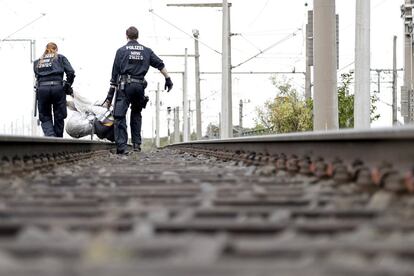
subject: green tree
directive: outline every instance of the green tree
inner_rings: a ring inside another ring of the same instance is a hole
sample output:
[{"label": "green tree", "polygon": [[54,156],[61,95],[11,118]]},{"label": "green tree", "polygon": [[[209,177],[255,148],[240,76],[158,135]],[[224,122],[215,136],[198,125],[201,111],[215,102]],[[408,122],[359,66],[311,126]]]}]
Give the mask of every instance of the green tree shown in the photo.
[{"label": "green tree", "polygon": [[274,76],[271,79],[273,84],[277,90],[277,96],[272,100],[267,100],[263,108],[256,108],[258,116],[256,120],[257,129],[263,128],[272,130],[274,132],[279,133],[296,132],[312,130],[312,122],[313,118],[312,111],[312,101],[307,101],[301,97],[296,89],[292,85],[289,80],[284,79],[280,80]]},{"label": "green tree", "polygon": [[191,131],[190,140],[191,141],[196,141],[197,139],[197,133],[193,131],[192,133]]},{"label": "green tree", "polygon": [[354,128],[354,95],[350,95],[350,87],[353,77],[353,73],[345,73],[341,75],[341,79],[340,84],[338,88],[338,96],[339,128]]},{"label": "green tree", "polygon": [[209,138],[219,138],[220,134],[220,130],[218,126],[213,124],[214,123],[210,123],[207,127],[206,134]]},{"label": "green tree", "polygon": [[[311,99],[307,100],[300,96],[298,92],[288,80],[284,79],[278,79],[275,75],[270,79],[277,90],[277,96],[272,100],[266,101],[263,107],[256,108],[257,113],[256,126],[255,130],[268,129],[276,133],[283,133],[309,131],[313,129],[313,102]],[[353,128],[354,124],[354,95],[349,93],[353,79],[353,72],[341,74],[340,83],[338,89],[338,96],[339,128]],[[378,96],[375,94],[371,96],[371,122],[376,120],[381,116],[377,113],[377,108]]]},{"label": "green tree", "polygon": [[[339,128],[354,128],[354,95],[350,93],[350,89],[353,79],[353,72],[346,73],[341,74],[340,84],[338,88],[338,97],[339,119]],[[378,120],[380,118],[380,114],[377,114],[377,106],[376,104],[379,100],[378,96],[375,92],[371,97],[371,107],[370,105],[371,122]]]}]

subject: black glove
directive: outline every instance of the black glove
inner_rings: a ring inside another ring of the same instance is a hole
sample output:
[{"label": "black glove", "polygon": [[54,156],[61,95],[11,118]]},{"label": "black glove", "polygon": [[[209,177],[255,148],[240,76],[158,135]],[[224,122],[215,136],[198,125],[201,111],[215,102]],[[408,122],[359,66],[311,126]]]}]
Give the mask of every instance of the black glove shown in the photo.
[{"label": "black glove", "polygon": [[67,93],[65,94],[73,97],[74,95],[73,88],[70,86],[65,93]]},{"label": "black glove", "polygon": [[[169,77],[165,79],[165,83],[164,90],[167,90],[168,93],[172,88],[173,86],[173,84],[170,77]],[[168,91],[167,89],[168,87]]]},{"label": "black glove", "polygon": [[109,90],[107,96],[106,100],[109,100],[111,102],[114,96],[116,88],[115,87],[111,85]]},{"label": "black glove", "polygon": [[111,101],[112,100],[106,99],[102,105],[104,107],[108,109],[110,108],[112,103]]},{"label": "black glove", "polygon": [[64,91],[66,95],[71,95],[72,97],[73,93],[73,87],[72,89],[71,84],[65,81],[64,82],[63,87],[63,91]]}]

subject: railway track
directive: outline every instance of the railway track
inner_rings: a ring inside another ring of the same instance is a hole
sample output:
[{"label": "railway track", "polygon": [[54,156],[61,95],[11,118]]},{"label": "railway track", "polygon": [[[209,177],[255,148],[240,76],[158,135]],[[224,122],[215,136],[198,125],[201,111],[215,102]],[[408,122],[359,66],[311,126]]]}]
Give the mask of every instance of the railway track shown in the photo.
[{"label": "railway track", "polygon": [[238,161],[250,164],[266,166],[272,172],[281,171],[323,178],[331,178],[338,182],[355,182],[366,185],[374,185],[398,192],[414,192],[414,131],[411,127],[390,129],[365,131],[357,131],[353,130],[327,133],[313,133],[293,134],[243,138],[224,140],[216,140],[185,143],[172,146],[190,152],[214,156],[221,159]]},{"label": "railway track", "polygon": [[[2,158],[0,187],[0,275],[247,275],[414,275],[414,198],[408,181],[413,159],[414,132],[408,129],[360,133],[346,132],[340,134],[285,136],[198,142],[175,145],[161,150],[121,157],[110,153],[107,144],[83,145],[84,157],[28,170],[16,170],[11,167],[23,168],[26,163],[12,154]],[[78,154],[73,148],[46,153],[34,150],[31,156],[52,156],[55,161],[61,152],[70,152],[74,157]]]},{"label": "railway track", "polygon": [[44,168],[48,168],[70,162],[74,162],[91,157],[106,151],[114,147],[111,143],[89,141],[85,140],[79,140],[38,137],[0,136],[0,175],[10,175],[18,173],[27,172]]}]

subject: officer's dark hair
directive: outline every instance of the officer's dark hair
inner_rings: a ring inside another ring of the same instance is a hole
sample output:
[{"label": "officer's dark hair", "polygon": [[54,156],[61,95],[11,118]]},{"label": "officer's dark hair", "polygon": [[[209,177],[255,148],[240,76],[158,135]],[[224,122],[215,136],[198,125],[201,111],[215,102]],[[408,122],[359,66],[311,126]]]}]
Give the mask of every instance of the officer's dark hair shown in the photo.
[{"label": "officer's dark hair", "polygon": [[132,26],[130,27],[126,30],[126,35],[128,39],[134,40],[138,39],[139,33],[138,29],[136,27]]}]

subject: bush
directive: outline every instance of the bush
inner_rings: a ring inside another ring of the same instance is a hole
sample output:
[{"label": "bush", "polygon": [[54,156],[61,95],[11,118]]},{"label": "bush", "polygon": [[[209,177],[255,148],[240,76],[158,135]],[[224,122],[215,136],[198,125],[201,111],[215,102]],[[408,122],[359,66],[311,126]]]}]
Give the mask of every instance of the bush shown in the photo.
[{"label": "bush", "polygon": [[[277,96],[272,100],[266,101],[263,107],[257,107],[256,110],[258,116],[256,120],[256,129],[268,129],[275,133],[283,133],[309,131],[313,130],[313,99],[304,99],[292,85],[288,79],[278,79],[275,75],[270,79],[277,90]],[[349,93],[353,78],[353,72],[342,74],[338,91],[338,96],[339,128],[354,128],[354,95]],[[376,104],[379,100],[378,96],[375,94],[371,96],[371,122],[379,119],[380,115],[376,114],[377,108]]]}]

